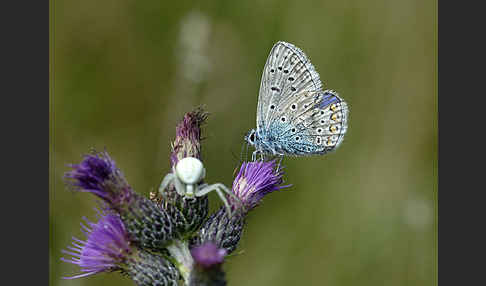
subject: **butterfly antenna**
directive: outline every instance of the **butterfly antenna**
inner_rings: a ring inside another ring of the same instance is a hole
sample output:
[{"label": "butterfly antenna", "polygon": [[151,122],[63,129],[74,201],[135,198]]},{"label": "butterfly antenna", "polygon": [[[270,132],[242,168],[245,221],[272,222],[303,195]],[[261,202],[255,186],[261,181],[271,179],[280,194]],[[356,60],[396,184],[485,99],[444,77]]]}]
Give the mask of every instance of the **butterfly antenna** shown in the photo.
[{"label": "butterfly antenna", "polygon": [[[234,160],[235,158],[235,160],[239,157],[237,157],[235,152],[233,151],[231,151],[231,154]],[[241,159],[240,160],[241,162]]]},{"label": "butterfly antenna", "polygon": [[243,158],[244,154],[245,144],[243,144],[241,148],[240,157],[239,163],[241,164],[243,162]]},{"label": "butterfly antenna", "polygon": [[247,143],[242,146],[242,151],[241,162],[249,160],[248,159],[248,152],[249,144],[250,143],[246,142]]}]

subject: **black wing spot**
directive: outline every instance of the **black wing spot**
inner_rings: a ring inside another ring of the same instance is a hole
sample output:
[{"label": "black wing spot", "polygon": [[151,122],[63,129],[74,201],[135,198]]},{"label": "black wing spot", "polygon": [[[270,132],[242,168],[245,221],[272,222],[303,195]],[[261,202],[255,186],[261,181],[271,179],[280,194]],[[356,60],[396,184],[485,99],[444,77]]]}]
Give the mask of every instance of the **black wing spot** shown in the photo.
[{"label": "black wing spot", "polygon": [[289,72],[286,68],[283,72],[286,74],[289,73]]},{"label": "black wing spot", "polygon": [[270,109],[274,110],[272,109],[275,109],[275,105],[271,105],[270,108]]},{"label": "black wing spot", "polygon": [[282,67],[278,67],[279,70],[282,70]]},{"label": "black wing spot", "polygon": [[296,91],[296,88],[292,86],[290,89],[292,90],[290,91]]},{"label": "black wing spot", "polygon": [[271,90],[274,91],[280,92],[279,91],[281,90],[279,88],[275,87],[271,87]]},{"label": "black wing spot", "polygon": [[293,77],[289,77],[288,80],[290,81],[294,81],[294,78]]}]

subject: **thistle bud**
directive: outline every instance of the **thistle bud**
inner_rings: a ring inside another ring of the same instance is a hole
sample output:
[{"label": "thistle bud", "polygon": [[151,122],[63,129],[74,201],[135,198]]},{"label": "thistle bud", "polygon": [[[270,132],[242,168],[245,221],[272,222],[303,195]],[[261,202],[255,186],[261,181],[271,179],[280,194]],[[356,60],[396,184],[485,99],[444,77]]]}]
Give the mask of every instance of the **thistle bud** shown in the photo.
[{"label": "thistle bud", "polygon": [[194,264],[189,281],[189,286],[221,286],[226,285],[225,275],[222,269],[222,264],[227,253],[225,249],[218,248],[214,243],[209,242],[195,247],[190,251],[194,261]]}]

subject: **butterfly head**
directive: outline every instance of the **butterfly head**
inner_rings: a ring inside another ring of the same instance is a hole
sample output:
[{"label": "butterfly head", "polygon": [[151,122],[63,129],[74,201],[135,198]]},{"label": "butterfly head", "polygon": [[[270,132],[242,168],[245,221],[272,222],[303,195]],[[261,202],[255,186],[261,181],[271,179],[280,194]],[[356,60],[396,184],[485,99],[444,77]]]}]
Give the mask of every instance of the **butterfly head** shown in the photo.
[{"label": "butterfly head", "polygon": [[249,143],[250,145],[254,146],[255,144],[256,138],[257,140],[256,135],[256,131],[257,130],[253,129],[249,131],[245,137],[245,141]]}]

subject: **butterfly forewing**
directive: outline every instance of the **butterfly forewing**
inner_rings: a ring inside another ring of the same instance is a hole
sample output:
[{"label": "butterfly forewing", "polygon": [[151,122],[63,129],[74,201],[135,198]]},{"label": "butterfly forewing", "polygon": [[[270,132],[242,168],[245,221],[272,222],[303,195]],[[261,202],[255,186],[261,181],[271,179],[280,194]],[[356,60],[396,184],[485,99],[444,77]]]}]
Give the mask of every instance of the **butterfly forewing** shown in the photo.
[{"label": "butterfly forewing", "polygon": [[320,91],[322,84],[314,67],[302,50],[289,43],[283,42],[277,42],[273,47],[267,59],[263,72],[259,94],[257,113],[257,129],[268,128],[271,122],[280,116],[283,110],[282,105],[297,97],[305,92],[313,92]]}]

